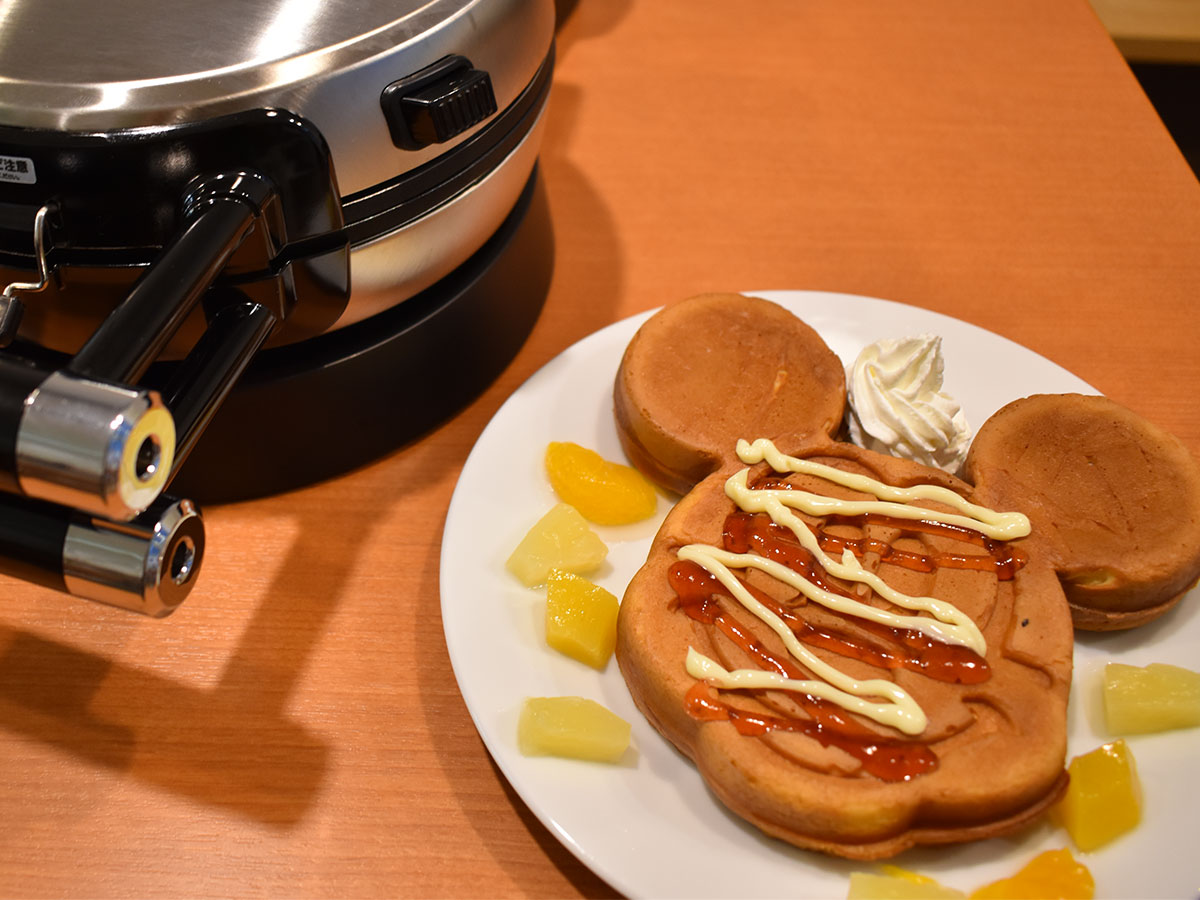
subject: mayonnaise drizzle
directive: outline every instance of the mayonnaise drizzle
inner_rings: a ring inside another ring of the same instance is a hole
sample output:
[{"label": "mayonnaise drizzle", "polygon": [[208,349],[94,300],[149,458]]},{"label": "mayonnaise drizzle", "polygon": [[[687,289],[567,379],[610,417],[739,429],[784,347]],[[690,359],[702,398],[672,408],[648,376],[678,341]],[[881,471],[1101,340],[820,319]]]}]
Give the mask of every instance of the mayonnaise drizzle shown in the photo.
[{"label": "mayonnaise drizzle", "polygon": [[[968,528],[997,539],[1012,539],[1029,534],[1029,520],[1021,513],[999,513],[971,503],[949,489],[933,485],[898,488],[870,478],[781,453],[770,440],[760,439],[751,444],[739,439],[737,456],[749,466],[765,460],[775,471],[808,474],[878,498],[866,501],[840,500],[797,490],[751,489],[748,485],[749,468],[741,470],[726,481],[725,492],[744,512],[766,512],[775,524],[788,528],[828,573],[844,580],[865,584],[896,607],[929,615],[900,615],[823,589],[786,566],[753,553],[738,554],[704,544],[688,544],[677,551],[678,558],[698,563],[717,579],[735,599],[777,634],[790,654],[822,681],[796,680],[760,669],[740,669],[732,672],[690,647],[686,666],[690,674],[724,688],[768,688],[804,691],[911,735],[919,734],[927,725],[926,714],[907,692],[889,680],[856,681],[822,660],[800,642],[790,628],[779,616],[759,602],[734,575],[731,569],[757,568],[831,610],[896,628],[916,630],[938,641],[967,647],[984,656],[987,644],[976,623],[951,603],[931,597],[907,595],[891,587],[875,573],[865,570],[848,548],[839,561],[824,552],[811,528],[791,510],[797,509],[815,516],[880,514],[916,520],[932,520]],[[933,500],[959,510],[958,515],[907,504],[914,500]],[[865,697],[883,698],[883,703],[868,702]]]},{"label": "mayonnaise drizzle", "polygon": [[[915,735],[922,732],[928,724],[924,712],[905,691],[888,681],[878,680],[859,682],[845,676],[837,670],[830,668],[830,672],[841,678],[847,687],[843,691],[824,681],[790,679],[778,672],[756,669],[728,670],[712,659],[689,646],[686,664],[688,674],[725,689],[789,690],[801,692],[834,702],[846,709],[863,715],[883,724],[891,725],[906,734]],[[870,695],[888,697],[886,702],[872,702],[861,698]]]},{"label": "mayonnaise drizzle", "polygon": [[[1018,512],[999,512],[971,503],[950,489],[930,484],[921,484],[906,488],[892,486],[868,477],[781,453],[769,439],[759,439],[752,443],[742,440],[737,442],[737,455],[742,462],[752,466],[765,460],[777,472],[791,472],[813,475],[854,490],[873,495],[881,501],[896,501],[882,504],[878,501],[846,501],[808,495],[824,502],[815,505],[820,511],[810,511],[815,515],[827,515],[833,512],[852,515],[864,512],[875,512],[903,518],[937,521],[969,528],[999,540],[1010,540],[1026,536],[1031,532],[1027,516]],[[958,509],[962,515],[947,514],[921,507],[906,506],[911,500],[932,500]],[[858,507],[857,512],[845,513],[850,507]]]}]

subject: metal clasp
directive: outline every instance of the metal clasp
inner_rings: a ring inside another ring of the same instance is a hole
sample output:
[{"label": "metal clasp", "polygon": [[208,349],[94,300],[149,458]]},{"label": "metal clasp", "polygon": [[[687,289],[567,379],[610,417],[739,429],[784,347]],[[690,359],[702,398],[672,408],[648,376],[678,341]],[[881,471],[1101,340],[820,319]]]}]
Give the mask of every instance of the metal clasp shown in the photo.
[{"label": "metal clasp", "polygon": [[50,280],[50,271],[46,256],[46,219],[54,210],[54,206],[46,205],[39,208],[34,218],[33,234],[39,281],[35,282],[13,282],[6,286],[0,294],[0,347],[7,346],[16,336],[23,313],[24,305],[16,293],[36,293],[45,290]]}]

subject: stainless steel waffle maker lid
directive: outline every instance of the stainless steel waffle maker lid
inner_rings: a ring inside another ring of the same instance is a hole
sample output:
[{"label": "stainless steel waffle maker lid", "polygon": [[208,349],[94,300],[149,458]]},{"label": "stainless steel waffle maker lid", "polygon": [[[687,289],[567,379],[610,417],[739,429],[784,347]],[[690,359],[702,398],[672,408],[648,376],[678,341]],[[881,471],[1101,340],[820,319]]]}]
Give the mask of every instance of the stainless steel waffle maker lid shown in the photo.
[{"label": "stainless steel waffle maker lid", "polygon": [[[249,4],[227,0],[166,6],[150,0],[81,4],[68,0],[9,0],[0,7],[0,215],[0,265],[35,270],[32,219],[44,200],[59,198],[58,214],[48,220],[50,252],[66,280],[107,295],[98,308],[110,306],[114,266],[147,266],[177,230],[181,194],[199,171],[250,167],[299,186],[296,199],[282,205],[293,243],[339,231],[354,252],[354,295],[348,302],[318,293],[271,335],[274,346],[361,320],[434,283],[481,246],[511,208],[536,157],[541,112],[549,90],[554,21],[552,0],[446,0],[389,2],[349,0],[281,0]],[[76,293],[65,304],[71,316],[45,320],[53,301],[32,310],[25,335],[43,345],[69,351],[80,344],[99,315]],[[298,268],[321,282],[333,278],[329,260]],[[264,160],[269,144],[284,147],[276,161]],[[390,237],[404,250],[373,246]]]},{"label": "stainless steel waffle maker lid", "polygon": [[10,0],[0,6],[0,509],[0,570],[108,603],[162,616],[181,601],[197,572],[204,539],[198,511],[180,492],[204,501],[246,499],[327,478],[382,455],[444,419],[486,386],[512,357],[535,322],[548,283],[553,247],[535,161],[553,61],[554,0],[443,0],[396,2],[293,0],[166,5],[148,0],[79,4],[69,0]]},{"label": "stainless steel waffle maker lid", "polygon": [[532,0],[409,0],[364,3],[359,0],[227,0],[165,5],[157,0],[123,0],[81,4],[73,0],[7,0],[0,9],[0,123],[65,132],[91,132],[179,125],[255,108],[283,108],[312,122],[324,137],[335,160],[340,191],[348,196],[422,165],[468,139],[472,129],[419,146],[396,147],[388,120],[394,115],[402,123],[405,112],[381,110],[381,94],[396,81],[419,72],[449,55],[461,56],[487,76],[497,110],[509,107],[531,82],[550,49],[554,20],[553,5]]}]

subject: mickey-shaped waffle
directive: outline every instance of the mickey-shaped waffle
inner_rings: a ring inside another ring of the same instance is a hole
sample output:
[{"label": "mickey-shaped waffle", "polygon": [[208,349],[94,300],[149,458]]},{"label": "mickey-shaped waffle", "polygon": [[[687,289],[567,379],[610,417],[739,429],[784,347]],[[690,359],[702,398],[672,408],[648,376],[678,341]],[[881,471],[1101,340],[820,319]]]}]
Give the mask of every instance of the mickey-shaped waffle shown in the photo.
[{"label": "mickey-shaped waffle", "polygon": [[[774,303],[733,294],[701,296],[666,308],[645,323],[627,349],[615,382],[614,412],[626,453],[650,478],[685,495],[667,517],[621,602],[616,656],[633,698],[650,722],[694,762],[713,791],[729,808],[764,831],[802,847],[858,859],[883,858],[915,845],[961,842],[1009,833],[1040,817],[1065,788],[1066,718],[1073,649],[1072,612],[1059,577],[1074,578],[1076,611],[1105,583],[1128,580],[1073,547],[1073,530],[1047,526],[1068,512],[1049,468],[1021,464],[1034,416],[1000,413],[982,429],[967,469],[976,486],[940,471],[836,441],[845,405],[842,364],[810,328]],[[1182,574],[1161,575],[1172,592],[1200,575],[1200,537],[1192,536]],[[1109,465],[1104,445],[1086,451],[1107,472],[1111,504],[1122,510],[1131,499]],[[1172,453],[1160,476],[1197,478],[1194,459]],[[1195,532],[1198,489],[1188,500],[1153,515],[1190,517]],[[1133,590],[1134,605],[1162,607],[1157,593]],[[1112,411],[1086,400],[1091,416],[1108,418]]]}]

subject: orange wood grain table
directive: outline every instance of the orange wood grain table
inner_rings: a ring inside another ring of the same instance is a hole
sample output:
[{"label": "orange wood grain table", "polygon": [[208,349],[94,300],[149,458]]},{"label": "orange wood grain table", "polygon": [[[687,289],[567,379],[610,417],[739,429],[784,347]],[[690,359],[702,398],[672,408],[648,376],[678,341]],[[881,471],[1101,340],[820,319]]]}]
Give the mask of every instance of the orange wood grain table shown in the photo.
[{"label": "orange wood grain table", "polygon": [[832,290],[892,299],[962,318],[1031,347],[1168,429],[1200,454],[1200,188],[1085,0],[960,0],[730,3],[725,0],[584,0],[560,6],[557,68],[542,159],[557,242],[555,274],[544,311],[524,349],[493,386],[434,432],[345,477],[278,497],[206,510],[209,550],[197,589],[173,618],[153,622],[6,579],[0,583],[0,890],[7,897],[211,897],[571,896],[612,893],[541,826],[500,776],[475,732],[450,670],[439,614],[439,540],[456,477],[476,437],[504,399],[536,369],[574,341],[622,317],[701,291],[785,288]]}]

